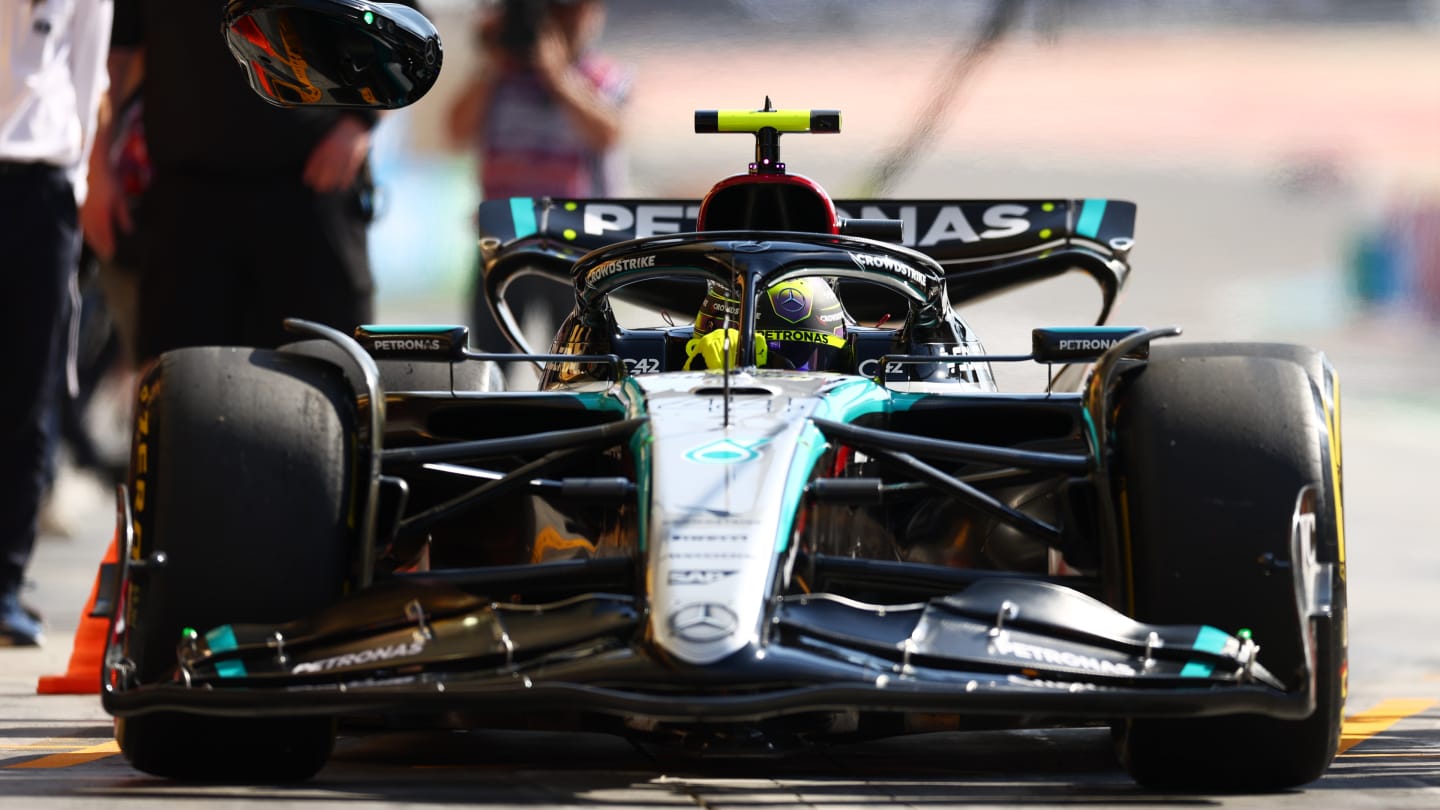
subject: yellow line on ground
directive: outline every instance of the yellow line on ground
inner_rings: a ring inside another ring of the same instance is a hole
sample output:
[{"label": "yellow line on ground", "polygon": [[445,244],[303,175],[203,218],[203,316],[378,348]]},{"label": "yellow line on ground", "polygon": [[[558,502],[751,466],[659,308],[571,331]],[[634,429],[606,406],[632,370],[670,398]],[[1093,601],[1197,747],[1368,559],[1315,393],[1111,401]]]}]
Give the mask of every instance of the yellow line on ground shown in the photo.
[{"label": "yellow line on ground", "polygon": [[[1348,717],[1343,724],[1338,753],[1344,753],[1356,745],[1390,728],[1401,720],[1427,710],[1438,702],[1431,699],[1395,699],[1384,701],[1368,710]],[[48,769],[70,767],[119,754],[118,744],[112,740],[103,743],[66,752],[47,755],[21,763],[2,766],[6,769]],[[1401,754],[1351,755],[1354,756],[1406,756]],[[51,747],[44,743],[26,747]]]},{"label": "yellow line on ground", "polygon": [[7,769],[47,769],[71,767],[118,754],[119,750],[117,743],[112,740],[104,743],[67,752],[48,755],[16,764],[3,766]]},{"label": "yellow line on ground", "polygon": [[1395,759],[1412,758],[1440,760],[1440,754],[1410,753],[1383,753],[1347,753],[1343,755],[1347,758],[1366,758]]},{"label": "yellow line on ground", "polygon": [[1436,705],[1437,701],[1430,699],[1394,699],[1384,701],[1368,710],[1348,717],[1343,723],[1338,753],[1343,753],[1352,747],[1367,739],[1388,729],[1401,720],[1424,711]]}]

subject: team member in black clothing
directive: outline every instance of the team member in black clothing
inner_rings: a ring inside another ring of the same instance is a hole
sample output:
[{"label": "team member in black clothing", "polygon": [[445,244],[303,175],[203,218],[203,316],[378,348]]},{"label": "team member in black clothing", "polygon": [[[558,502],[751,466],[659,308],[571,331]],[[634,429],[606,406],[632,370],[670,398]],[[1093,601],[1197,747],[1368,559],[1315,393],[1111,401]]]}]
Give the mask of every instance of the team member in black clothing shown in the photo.
[{"label": "team member in black clothing", "polygon": [[[366,245],[370,198],[367,163],[374,113],[273,107],[253,94],[221,36],[222,1],[116,0],[110,67],[116,85],[135,86],[137,71],[143,71],[144,127],[154,175],[145,200],[144,223],[138,235],[140,268],[136,349],[141,362],[175,347],[213,344],[272,346],[295,338],[282,329],[285,317],[302,317],[348,331],[372,317],[373,287]],[[113,178],[92,163],[92,197],[82,216],[90,245],[103,256],[114,250],[115,228],[129,227]]]},{"label": "team member in black clothing", "polygon": [[0,4],[0,194],[0,343],[6,350],[4,389],[0,396],[0,646],[34,646],[42,642],[40,618],[21,604],[18,595],[35,540],[40,501],[50,482],[57,408],[73,311],[71,301],[80,250],[76,205],[85,198],[85,166],[95,137],[98,107],[105,88],[104,52],[112,11],[109,0],[40,0]]}]

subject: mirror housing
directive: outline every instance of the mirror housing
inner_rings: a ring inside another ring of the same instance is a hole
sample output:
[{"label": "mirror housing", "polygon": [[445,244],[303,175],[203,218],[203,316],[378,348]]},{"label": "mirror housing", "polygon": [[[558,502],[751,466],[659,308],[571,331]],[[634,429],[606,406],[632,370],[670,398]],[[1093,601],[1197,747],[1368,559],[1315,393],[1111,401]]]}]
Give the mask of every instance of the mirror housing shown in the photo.
[{"label": "mirror housing", "polygon": [[414,103],[433,87],[441,69],[442,51],[439,35],[432,23],[416,10],[397,3],[371,2],[367,0],[229,0],[225,11],[223,32],[230,51],[245,70],[252,90],[271,103],[283,107],[310,106],[379,109],[395,109]]}]

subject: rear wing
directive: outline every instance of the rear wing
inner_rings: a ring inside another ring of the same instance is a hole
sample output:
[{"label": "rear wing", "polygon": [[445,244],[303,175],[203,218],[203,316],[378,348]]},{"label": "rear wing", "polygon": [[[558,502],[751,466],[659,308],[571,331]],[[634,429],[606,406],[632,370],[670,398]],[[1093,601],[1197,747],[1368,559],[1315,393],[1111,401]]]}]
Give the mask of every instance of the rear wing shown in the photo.
[{"label": "rear wing", "polygon": [[[1124,253],[1133,239],[1136,207],[1132,202],[1100,199],[1070,200],[835,200],[835,206],[841,219],[898,219],[903,223],[901,243],[947,265],[981,261],[1081,240],[1102,251]],[[492,237],[504,244],[523,239],[541,239],[565,245],[582,253],[630,239],[695,231],[699,201],[670,199],[601,199],[554,201],[548,198],[511,198],[481,202],[479,221],[481,238]]]},{"label": "rear wing", "polygon": [[[846,220],[897,219],[902,222],[900,243],[930,256],[945,269],[949,298],[958,304],[999,290],[1078,269],[1091,274],[1106,292],[1106,304],[1098,322],[1103,322],[1129,270],[1127,258],[1133,244],[1136,204],[1127,201],[1096,199],[901,200],[834,200],[843,233]],[[481,202],[479,213],[480,237],[489,257],[518,252],[545,254],[552,273],[590,251],[630,239],[694,232],[700,201],[672,199],[589,199],[511,198]]]}]

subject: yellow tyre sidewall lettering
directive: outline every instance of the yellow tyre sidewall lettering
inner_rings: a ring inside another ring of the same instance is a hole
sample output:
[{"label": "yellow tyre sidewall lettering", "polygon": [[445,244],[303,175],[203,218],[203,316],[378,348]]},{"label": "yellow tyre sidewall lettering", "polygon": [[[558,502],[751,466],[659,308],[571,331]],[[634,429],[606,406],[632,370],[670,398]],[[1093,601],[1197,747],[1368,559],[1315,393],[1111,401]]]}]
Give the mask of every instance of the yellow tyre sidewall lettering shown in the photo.
[{"label": "yellow tyre sidewall lettering", "polygon": [[1338,376],[1332,369],[1327,375],[1329,384],[1329,395],[1325,399],[1329,446],[1331,484],[1334,495],[1333,500],[1332,517],[1336,522],[1337,542],[1337,557],[1339,576],[1342,581],[1347,580],[1346,559],[1346,547],[1343,499],[1343,469],[1340,412],[1340,384]]},{"label": "yellow tyre sidewall lettering", "polygon": [[[131,501],[133,542],[129,550],[129,559],[134,562],[145,559],[147,538],[144,528],[146,515],[153,510],[153,491],[149,484],[153,479],[156,457],[153,448],[153,407],[159,397],[162,386],[160,375],[152,371],[152,376],[143,382],[138,390],[133,439],[131,491]],[[132,580],[125,583],[125,618],[127,626],[133,626],[136,611],[143,598],[137,585]]]}]

